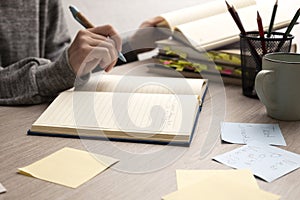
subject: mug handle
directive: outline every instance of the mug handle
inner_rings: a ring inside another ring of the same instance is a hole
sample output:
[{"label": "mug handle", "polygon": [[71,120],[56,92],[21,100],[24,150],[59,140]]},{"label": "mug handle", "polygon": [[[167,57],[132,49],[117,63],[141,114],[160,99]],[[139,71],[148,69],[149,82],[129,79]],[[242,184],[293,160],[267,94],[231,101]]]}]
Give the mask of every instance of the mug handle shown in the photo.
[{"label": "mug handle", "polygon": [[275,109],[276,107],[275,102],[271,101],[268,97],[268,95],[264,95],[269,91],[265,91],[264,89],[265,77],[268,76],[273,76],[271,75],[275,72],[272,70],[261,70],[257,75],[255,81],[255,89],[258,96],[261,102],[265,105],[267,105],[267,107],[271,109]]}]

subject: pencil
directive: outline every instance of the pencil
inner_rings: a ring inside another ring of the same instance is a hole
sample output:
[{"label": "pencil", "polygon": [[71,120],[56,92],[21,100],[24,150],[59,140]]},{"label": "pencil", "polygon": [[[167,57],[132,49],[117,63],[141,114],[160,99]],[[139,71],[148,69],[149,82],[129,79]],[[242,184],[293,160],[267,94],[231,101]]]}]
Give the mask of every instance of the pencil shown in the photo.
[{"label": "pencil", "polygon": [[[228,10],[236,24],[241,32],[241,36],[242,35],[245,37],[246,37],[246,32],[239,17],[237,12],[233,7],[229,5],[227,1],[225,0]],[[257,67],[256,71],[260,71],[261,67],[261,59],[259,55],[256,50],[252,44],[247,37],[246,40],[248,44],[250,51],[253,57]]]},{"label": "pencil", "polygon": [[[88,28],[93,28],[94,26],[78,9],[73,6],[69,6],[69,8],[75,20],[80,23],[83,27]],[[123,62],[127,62],[126,58],[124,56],[121,52],[118,52],[118,56]]]},{"label": "pencil", "polygon": [[278,45],[277,50],[276,48],[276,52],[280,50],[284,43],[291,31],[295,24],[296,24],[300,14],[300,7],[295,14],[286,31],[284,34],[282,39]]},{"label": "pencil", "polygon": [[[238,13],[233,5],[231,7],[233,11],[233,13],[234,13],[236,17],[238,22],[240,25],[242,31],[240,31],[244,34],[246,34],[246,32],[243,25],[241,20],[238,14]],[[228,5],[227,6],[228,8]]]},{"label": "pencil", "polygon": [[237,12],[236,11],[233,7],[229,5],[227,1],[225,1],[227,6],[227,8],[232,17],[239,29],[244,36],[246,33],[246,32],[239,17]]},{"label": "pencil", "polygon": [[263,54],[264,55],[267,53],[266,48],[264,36],[264,31],[263,27],[262,20],[258,11],[257,12],[257,21],[259,33],[261,40],[261,42]]},{"label": "pencil", "polygon": [[273,27],[274,23],[277,10],[278,4],[278,0],[276,0],[275,4],[274,5],[271,18],[268,31],[267,35],[268,39],[271,35],[271,34]]}]

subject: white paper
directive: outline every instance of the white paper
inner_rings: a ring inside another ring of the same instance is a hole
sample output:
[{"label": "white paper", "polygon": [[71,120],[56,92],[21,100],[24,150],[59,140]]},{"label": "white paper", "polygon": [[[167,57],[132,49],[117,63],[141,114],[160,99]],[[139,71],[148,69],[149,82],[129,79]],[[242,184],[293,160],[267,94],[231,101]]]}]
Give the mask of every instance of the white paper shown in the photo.
[{"label": "white paper", "polygon": [[223,122],[221,125],[221,136],[222,140],[227,142],[241,144],[247,144],[254,141],[256,142],[273,145],[279,145],[286,146],[286,143],[283,136],[279,126],[278,124],[263,124],[243,123],[239,123]]},{"label": "white paper", "polygon": [[250,169],[253,174],[269,182],[270,182],[300,167],[300,155],[275,147],[262,144],[249,144],[229,152],[213,157],[213,159],[224,164],[234,168],[241,169]]},{"label": "white paper", "polygon": [[1,183],[0,184],[0,194],[3,193],[5,193],[7,191]]}]

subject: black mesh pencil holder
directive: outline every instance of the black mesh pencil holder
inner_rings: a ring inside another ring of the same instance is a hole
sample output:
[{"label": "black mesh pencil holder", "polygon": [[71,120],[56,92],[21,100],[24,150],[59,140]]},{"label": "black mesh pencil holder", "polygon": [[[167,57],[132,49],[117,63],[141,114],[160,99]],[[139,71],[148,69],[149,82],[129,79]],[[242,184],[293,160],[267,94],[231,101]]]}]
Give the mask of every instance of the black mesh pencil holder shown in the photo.
[{"label": "black mesh pencil holder", "polygon": [[253,32],[248,32],[244,35],[240,33],[240,45],[241,57],[242,79],[242,87],[244,95],[249,97],[258,98],[255,89],[255,79],[257,74],[262,68],[262,58],[264,54],[275,52],[290,52],[293,37],[295,36],[290,35],[286,38],[283,37],[284,33],[276,32],[272,32],[271,37],[267,38],[265,33],[265,37],[262,41],[257,31],[251,31]]}]

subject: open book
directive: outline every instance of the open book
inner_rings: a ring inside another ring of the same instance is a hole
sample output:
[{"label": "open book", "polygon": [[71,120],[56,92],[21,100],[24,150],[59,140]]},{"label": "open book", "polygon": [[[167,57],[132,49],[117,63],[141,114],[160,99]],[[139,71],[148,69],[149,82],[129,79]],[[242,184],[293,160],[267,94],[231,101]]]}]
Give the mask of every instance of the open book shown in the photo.
[{"label": "open book", "polygon": [[[173,37],[177,38],[186,43],[191,45],[199,50],[203,49],[208,50],[219,48],[238,41],[240,32],[238,28],[227,9],[227,7],[224,0],[214,0],[214,1],[207,3],[174,11],[160,15],[164,20],[160,25],[160,27],[164,27],[173,31]],[[235,7],[241,19],[246,31],[253,31],[257,30],[257,24],[256,19],[257,15],[257,11],[259,11],[264,24],[264,28],[267,29],[271,18],[274,1],[257,0],[257,5],[255,0],[228,0],[228,2]],[[299,7],[294,6],[295,2],[291,0],[279,2],[279,4],[273,28],[276,30],[282,28],[287,27],[293,17],[293,15]]]},{"label": "open book", "polygon": [[191,141],[197,118],[202,106],[202,102],[207,86],[207,80],[203,79],[191,79],[159,77],[123,76],[115,75],[103,75],[94,77],[84,86],[78,90],[74,91],[66,91],[60,94],[34,123],[28,133],[31,135],[39,135],[90,138],[101,138],[113,140],[127,140],[139,142],[162,143],[170,143],[188,145]]}]

